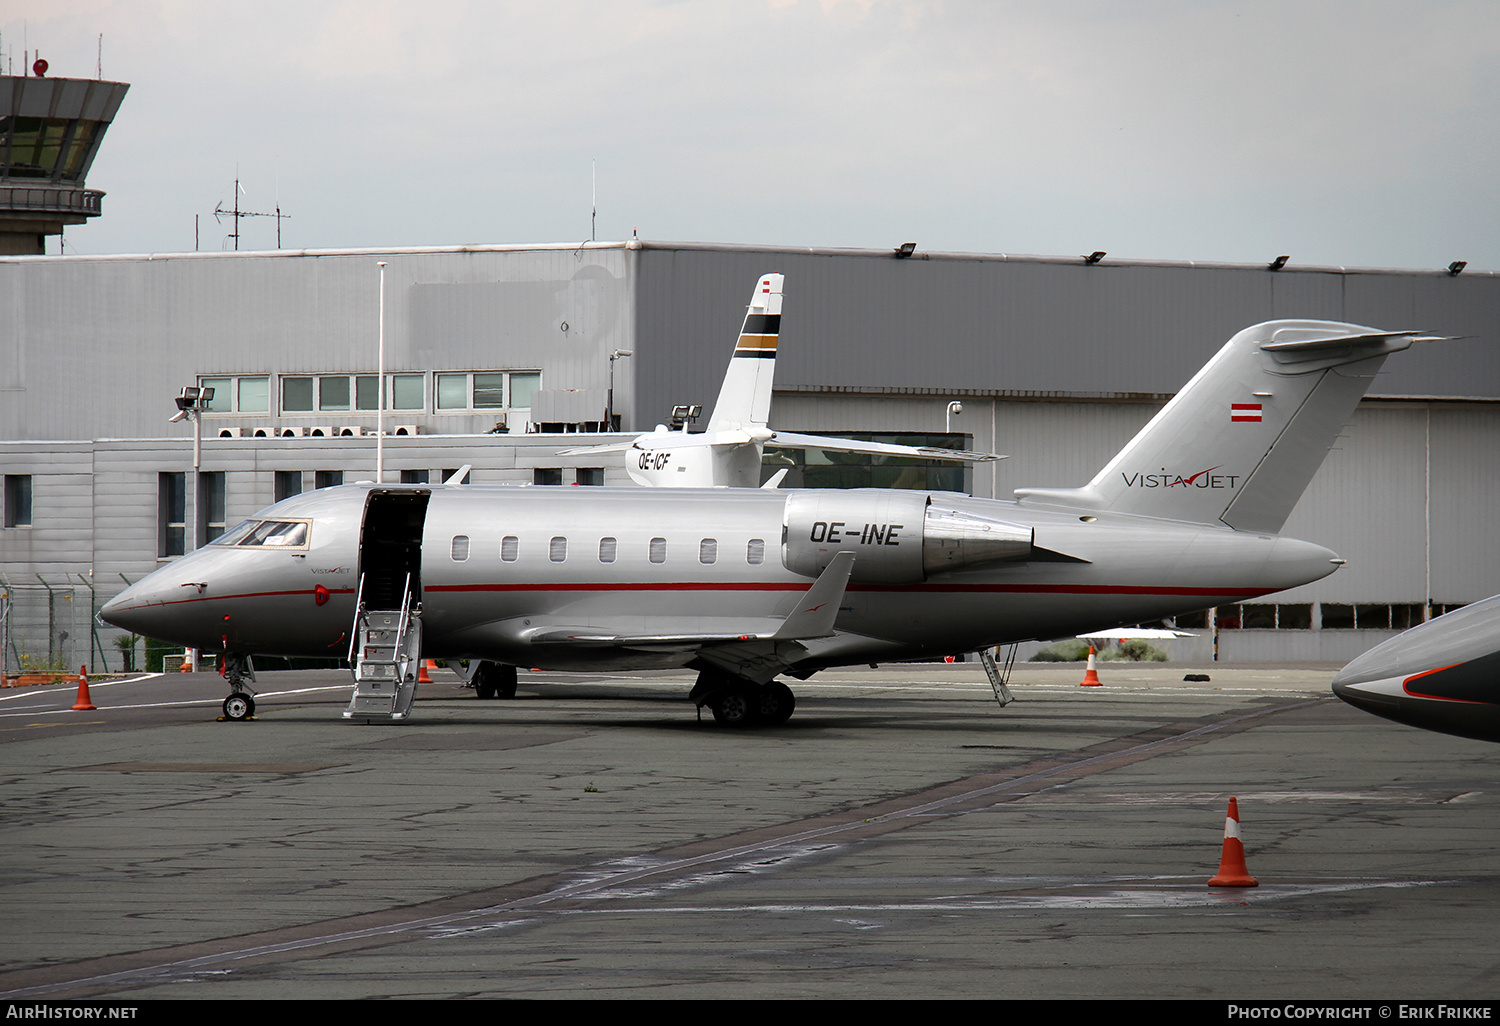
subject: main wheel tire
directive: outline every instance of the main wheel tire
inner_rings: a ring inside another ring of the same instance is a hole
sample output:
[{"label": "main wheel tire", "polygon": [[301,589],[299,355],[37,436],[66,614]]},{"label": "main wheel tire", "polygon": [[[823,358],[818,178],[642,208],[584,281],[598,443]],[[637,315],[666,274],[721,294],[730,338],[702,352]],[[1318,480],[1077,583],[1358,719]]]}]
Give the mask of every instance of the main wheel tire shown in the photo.
[{"label": "main wheel tire", "polygon": [[222,709],[225,718],[231,721],[242,721],[252,716],[254,712],[254,701],[248,694],[237,692],[227,697],[224,701]]},{"label": "main wheel tire", "polygon": [[787,685],[779,681],[774,681],[759,689],[758,700],[758,716],[760,721],[768,725],[781,725],[791,718],[795,707],[795,695]]},{"label": "main wheel tire", "polygon": [[711,701],[710,707],[717,724],[728,727],[746,727],[755,722],[758,702],[756,697],[748,687],[736,686],[725,689]]},{"label": "main wheel tire", "polygon": [[474,682],[477,696],[481,699],[492,699],[497,698],[511,699],[515,697],[517,686],[517,667],[485,661],[480,663],[474,677]]}]

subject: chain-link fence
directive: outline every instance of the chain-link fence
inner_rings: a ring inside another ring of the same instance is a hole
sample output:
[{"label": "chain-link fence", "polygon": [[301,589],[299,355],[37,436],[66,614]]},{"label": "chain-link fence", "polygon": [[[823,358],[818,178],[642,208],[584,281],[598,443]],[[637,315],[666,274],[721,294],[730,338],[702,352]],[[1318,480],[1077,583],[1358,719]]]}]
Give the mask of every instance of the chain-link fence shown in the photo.
[{"label": "chain-link fence", "polygon": [[0,583],[0,664],[7,676],[28,672],[75,672],[86,663],[98,669],[121,669],[125,653],[113,647],[107,657],[94,616],[92,589],[84,585],[41,581],[35,584]]}]

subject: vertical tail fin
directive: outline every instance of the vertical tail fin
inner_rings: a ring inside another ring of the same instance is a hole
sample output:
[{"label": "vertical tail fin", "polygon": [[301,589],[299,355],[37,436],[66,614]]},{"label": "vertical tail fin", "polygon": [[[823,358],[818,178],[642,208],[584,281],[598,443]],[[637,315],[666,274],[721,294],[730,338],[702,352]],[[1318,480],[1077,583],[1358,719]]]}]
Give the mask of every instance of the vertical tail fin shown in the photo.
[{"label": "vertical tail fin", "polygon": [[711,431],[764,427],[768,421],[782,306],[783,274],[773,273],[762,276],[758,281],[707,429]]},{"label": "vertical tail fin", "polygon": [[1225,525],[1237,530],[1270,533],[1279,531],[1388,355],[1422,339],[1417,331],[1390,332],[1346,323],[1308,320],[1275,320],[1238,332],[1087,486],[1071,489],[1017,488],[1020,500]]}]

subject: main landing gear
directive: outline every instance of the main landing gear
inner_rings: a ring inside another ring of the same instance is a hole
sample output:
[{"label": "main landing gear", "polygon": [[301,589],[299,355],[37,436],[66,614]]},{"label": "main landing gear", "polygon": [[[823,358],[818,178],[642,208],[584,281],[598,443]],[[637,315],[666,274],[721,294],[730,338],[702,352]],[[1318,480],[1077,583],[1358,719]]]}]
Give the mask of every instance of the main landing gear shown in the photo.
[{"label": "main landing gear", "polygon": [[788,722],[795,708],[795,696],[788,686],[778,680],[760,684],[719,671],[707,670],[701,672],[690,697],[700,708],[707,705],[718,725],[729,727],[775,726]]},{"label": "main landing gear", "polygon": [[224,660],[224,675],[231,687],[231,693],[224,701],[222,707],[223,719],[238,722],[253,718],[255,711],[254,689],[248,684],[256,679],[249,655],[239,654],[226,654]]},{"label": "main landing gear", "polygon": [[517,667],[488,661],[480,661],[472,678],[478,699],[514,699],[517,689]]}]

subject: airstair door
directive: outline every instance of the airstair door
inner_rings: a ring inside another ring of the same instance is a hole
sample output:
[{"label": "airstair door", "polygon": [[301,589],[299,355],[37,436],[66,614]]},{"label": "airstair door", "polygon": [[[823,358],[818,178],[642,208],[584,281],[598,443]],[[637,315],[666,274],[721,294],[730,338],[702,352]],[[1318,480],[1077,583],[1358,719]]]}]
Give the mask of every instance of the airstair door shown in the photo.
[{"label": "airstair door", "polygon": [[356,688],[343,717],[362,722],[401,720],[409,715],[415,694],[421,651],[421,543],[429,492],[405,490],[395,491],[373,490],[368,497],[361,534],[359,588],[349,657]]}]

